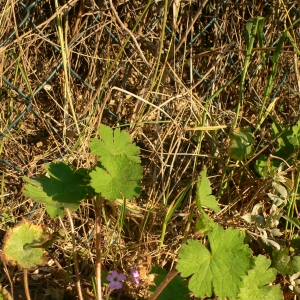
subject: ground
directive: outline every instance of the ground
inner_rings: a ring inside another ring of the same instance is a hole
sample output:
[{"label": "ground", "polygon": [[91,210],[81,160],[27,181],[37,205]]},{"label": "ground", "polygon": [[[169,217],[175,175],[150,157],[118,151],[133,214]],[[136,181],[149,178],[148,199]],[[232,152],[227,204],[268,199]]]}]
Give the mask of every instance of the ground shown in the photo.
[{"label": "ground", "polygon": [[[49,233],[60,237],[47,249],[47,264],[29,270],[29,287],[32,299],[78,299],[75,283],[71,226],[67,217],[51,219],[43,206],[24,196],[24,176],[30,177],[45,173],[45,164],[54,161],[69,161],[76,169],[93,167],[98,159],[90,153],[89,144],[91,138],[98,137],[97,130],[101,123],[127,131],[141,151],[143,174],[141,195],[128,203],[124,219],[120,220],[123,198],[115,202],[105,201],[102,212],[104,214],[101,232],[103,238],[102,261],[103,273],[115,270],[128,274],[132,268],[138,269],[141,275],[140,286],[125,282],[122,290],[111,293],[111,299],[147,299],[149,285],[153,284],[153,277],[149,272],[156,264],[169,271],[176,267],[180,247],[189,239],[201,239],[195,228],[199,212],[195,204],[197,177],[206,165],[212,190],[222,211],[217,214],[206,208],[210,217],[225,228],[232,227],[247,231],[251,239],[250,246],[255,254],[268,255],[255,225],[247,223],[242,217],[252,212],[255,205],[260,204],[260,214],[267,220],[272,204],[268,193],[276,193],[274,174],[263,177],[257,168],[261,155],[282,155],[278,151],[279,139],[272,128],[275,123],[289,131],[299,121],[300,85],[298,55],[299,25],[290,26],[300,18],[298,4],[294,1],[192,1],[68,1],[26,1],[20,2],[4,1],[0,3],[1,15],[0,22],[1,112],[0,116],[1,234],[2,243],[6,233],[23,219],[45,226]],[[94,219],[95,215],[92,200],[86,200],[72,214],[83,297],[90,300],[94,297],[92,280],[95,260]],[[15,299],[24,299],[23,272],[18,267],[1,263],[1,284],[14,292]],[[238,160],[231,151],[234,133],[241,132],[240,128],[252,134],[254,140],[252,150]],[[297,146],[288,158],[280,156],[281,161],[287,160],[284,177],[292,182],[289,195],[297,194]],[[283,222],[277,228],[285,235],[276,242],[289,244],[297,235],[297,229],[287,230]],[[278,274],[277,282],[281,284],[286,299],[294,299],[295,295],[288,287],[290,278]],[[289,208],[289,216],[298,218],[297,203]],[[280,48],[276,48],[284,31],[289,32]],[[258,34],[254,35],[255,22],[261,22]],[[179,204],[176,210],[168,215],[175,202]],[[253,17],[254,22],[248,36],[249,22]],[[108,298],[109,290],[106,286],[103,292]]]}]

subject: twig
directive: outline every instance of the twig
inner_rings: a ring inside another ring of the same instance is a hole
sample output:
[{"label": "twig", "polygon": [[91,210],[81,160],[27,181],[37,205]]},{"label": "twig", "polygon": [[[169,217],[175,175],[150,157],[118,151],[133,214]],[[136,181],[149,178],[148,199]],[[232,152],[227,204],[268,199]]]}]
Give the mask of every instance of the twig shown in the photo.
[{"label": "twig", "polygon": [[[49,255],[49,257],[53,260],[55,264],[62,274],[66,277],[67,281],[68,282],[69,282],[75,285],[76,284],[75,282],[70,276],[67,271],[64,270],[64,269],[53,255],[49,252],[47,252],[47,255]],[[86,299],[90,299],[90,294],[88,294],[84,289],[83,292],[83,298]],[[66,280],[65,283],[66,285]]]},{"label": "twig", "polygon": [[103,201],[103,199],[99,193],[94,201],[95,215],[96,239],[96,272],[95,270],[96,276],[96,283],[97,295],[96,299],[98,300],[102,300],[101,279],[101,209]]},{"label": "twig", "polygon": [[186,40],[187,37],[189,33],[192,29],[194,25],[194,24],[197,20],[200,15],[201,14],[204,7],[208,1],[209,0],[204,0],[200,5],[198,10],[193,18],[191,23],[188,28],[185,32],[180,41],[176,46],[175,52],[177,52],[181,46]]},{"label": "twig", "polygon": [[157,298],[164,289],[169,283],[179,272],[176,270],[172,270],[166,277],[158,287],[149,299],[150,300],[156,300]]},{"label": "twig", "polygon": [[76,249],[75,236],[74,226],[71,214],[69,210],[70,209],[66,209],[71,228],[72,240],[73,252],[73,256],[74,266],[76,277],[76,283],[78,292],[78,296],[80,300],[84,300],[83,299],[80,280],[78,268],[77,253]]},{"label": "twig", "polygon": [[[198,58],[204,56],[212,55],[216,54],[220,54],[224,55],[228,53],[232,53],[245,52],[248,50],[244,48],[238,49],[228,49],[233,45],[228,45],[230,46],[225,49],[219,48],[212,50],[205,51],[197,54],[193,55],[193,58]],[[253,48],[252,51],[266,51],[270,50],[272,51],[276,49],[276,47],[256,47],[258,48]],[[282,49],[286,49],[293,48],[293,46],[292,45],[288,45],[286,46],[282,46]],[[282,52],[287,53],[294,53],[294,51],[283,50]]]},{"label": "twig", "polygon": [[14,298],[14,292],[13,283],[10,276],[9,272],[7,268],[7,266],[5,262],[6,261],[3,261],[4,269],[5,272],[9,281],[10,285],[10,291],[12,298],[13,300]]},{"label": "twig", "polygon": [[79,29],[79,24],[81,20],[83,14],[85,2],[85,0],[80,0],[79,8],[78,13],[76,18],[76,22],[74,28],[73,34],[74,40]]},{"label": "twig", "polygon": [[135,37],[131,31],[125,26],[119,17],[117,12],[114,6],[113,5],[112,0],[109,0],[111,8],[117,20],[121,26],[130,36],[135,44],[140,55],[144,63],[149,67],[151,67],[150,63],[148,62],[143,54],[143,53]]},{"label": "twig", "polygon": [[[70,87],[70,82],[68,64],[68,51],[69,51],[68,47],[67,42],[64,38],[63,26],[61,18],[61,14],[58,11],[59,7],[58,0],[55,0],[55,8],[57,11],[56,17],[57,25],[57,31],[59,39],[59,41],[61,49],[61,54],[63,63],[64,81],[64,88],[67,101],[67,102],[70,106],[72,115],[78,135],[80,135],[80,131],[77,120],[76,114],[73,103]],[[65,108],[65,115],[67,111]]]},{"label": "twig", "polygon": [[167,116],[171,120],[176,124],[177,124],[176,120],[175,120],[166,112],[158,106],[140,97],[139,96],[132,93],[126,90],[119,88],[115,86],[110,90],[117,90],[127,94],[145,103],[150,106],[154,107],[155,108]]}]

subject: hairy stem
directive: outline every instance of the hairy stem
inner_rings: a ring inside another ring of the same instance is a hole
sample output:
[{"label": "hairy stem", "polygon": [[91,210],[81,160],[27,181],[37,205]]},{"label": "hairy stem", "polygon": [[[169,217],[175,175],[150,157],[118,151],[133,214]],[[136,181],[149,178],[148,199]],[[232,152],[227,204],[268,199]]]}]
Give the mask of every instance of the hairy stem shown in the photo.
[{"label": "hairy stem", "polygon": [[170,282],[179,272],[175,269],[171,271],[162,282],[155,291],[149,299],[149,300],[153,300],[157,299],[157,298],[164,289]]},{"label": "hairy stem", "polygon": [[98,194],[94,202],[95,212],[95,217],[96,237],[96,271],[95,269],[96,277],[96,281],[97,295],[96,299],[98,300],[102,300],[101,278],[101,208],[103,203],[103,199],[100,194]]},{"label": "hairy stem", "polygon": [[24,287],[26,298],[26,300],[31,300],[31,299],[28,286],[28,273],[27,269],[24,269]]},{"label": "hairy stem", "polygon": [[77,255],[75,239],[75,235],[74,226],[71,214],[69,210],[70,209],[66,209],[67,213],[71,228],[72,240],[73,252],[73,256],[74,266],[76,278],[76,283],[78,294],[79,299],[82,300],[83,300],[82,292],[81,287],[79,272],[78,267]]}]

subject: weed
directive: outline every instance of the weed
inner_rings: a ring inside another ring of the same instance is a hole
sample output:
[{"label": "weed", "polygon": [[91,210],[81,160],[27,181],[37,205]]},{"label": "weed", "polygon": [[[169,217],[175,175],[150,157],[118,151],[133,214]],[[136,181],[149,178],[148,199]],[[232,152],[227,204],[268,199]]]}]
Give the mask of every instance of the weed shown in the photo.
[{"label": "weed", "polygon": [[[194,1],[36,1],[25,0],[16,2],[0,1],[0,108],[1,241],[3,252],[14,253],[8,238],[21,235],[24,240],[15,243],[22,254],[16,258],[1,256],[2,290],[9,285],[12,297],[24,299],[34,295],[38,299],[92,299],[101,297],[107,299],[199,299],[203,297],[239,299],[291,299],[299,295],[299,119],[300,78],[299,73],[299,3],[285,0],[242,3],[230,0]],[[106,277],[114,271],[123,274],[122,289],[111,289]],[[34,261],[34,267],[24,264],[24,257],[32,252],[43,258]],[[47,234],[44,240],[30,231],[36,228]],[[20,273],[14,265],[24,268]]]}]

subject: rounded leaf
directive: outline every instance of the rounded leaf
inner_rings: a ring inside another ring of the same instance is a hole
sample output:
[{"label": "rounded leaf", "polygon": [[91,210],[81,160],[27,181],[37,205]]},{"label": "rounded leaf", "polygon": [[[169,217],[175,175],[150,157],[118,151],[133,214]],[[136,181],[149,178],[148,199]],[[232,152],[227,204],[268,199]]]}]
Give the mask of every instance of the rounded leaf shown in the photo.
[{"label": "rounded leaf", "polygon": [[45,251],[43,245],[48,241],[50,237],[45,231],[43,227],[36,225],[32,224],[27,221],[23,221],[12,229],[6,234],[4,244],[2,258],[5,261],[10,263],[14,265],[16,264],[22,268],[32,268],[38,265],[44,264],[45,260]]}]

